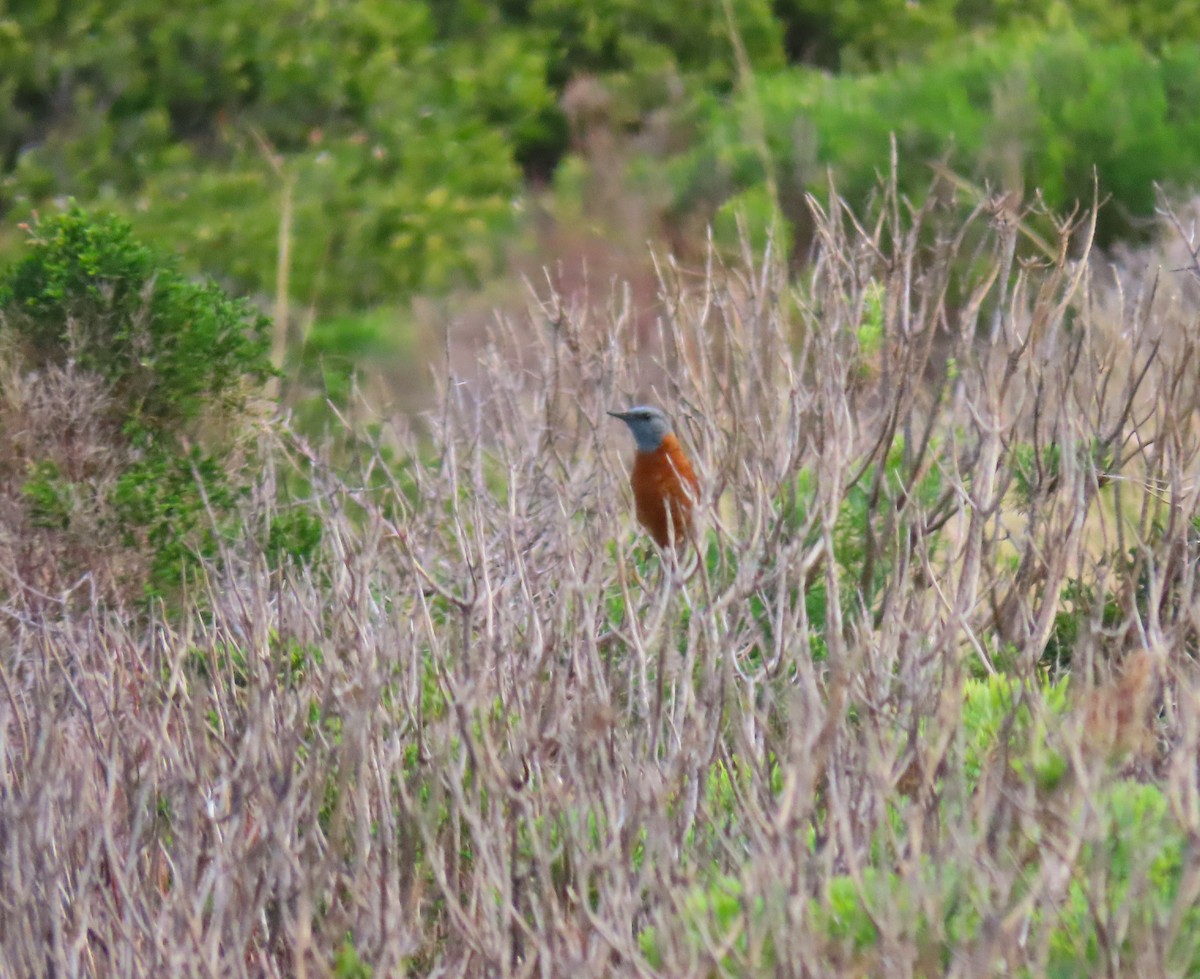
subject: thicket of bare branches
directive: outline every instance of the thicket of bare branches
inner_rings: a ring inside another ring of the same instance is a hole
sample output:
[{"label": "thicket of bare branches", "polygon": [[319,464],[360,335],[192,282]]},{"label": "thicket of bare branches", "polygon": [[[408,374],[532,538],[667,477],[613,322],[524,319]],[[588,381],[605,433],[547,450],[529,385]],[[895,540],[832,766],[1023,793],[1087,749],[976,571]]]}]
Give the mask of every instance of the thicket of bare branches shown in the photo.
[{"label": "thicket of bare branches", "polygon": [[[947,222],[891,201],[874,227],[816,203],[819,249],[801,285],[787,286],[773,262],[688,270],[664,261],[658,325],[640,328],[615,288],[609,317],[548,288],[527,322],[500,322],[470,376],[445,378],[438,407],[418,422],[388,425],[389,451],[362,449],[349,466],[280,431],[264,433],[270,464],[244,509],[245,528],[176,604],[146,615],[134,605],[13,586],[21,567],[5,567],[0,703],[0,973],[7,975],[194,976],[447,975],[789,975],[1178,974],[1200,967],[1199,870],[1190,848],[1200,830],[1200,679],[1197,675],[1197,313],[1180,299],[1180,273],[1151,274],[1132,285],[1089,253],[1086,219],[1031,248],[1030,218],[1000,199]],[[654,400],[672,413],[703,481],[697,547],[677,563],[654,551],[632,521],[626,433],[604,410]],[[306,506],[323,524],[317,560],[274,568],[256,542],[282,506]],[[304,479],[302,499],[283,505],[278,487]]]}]

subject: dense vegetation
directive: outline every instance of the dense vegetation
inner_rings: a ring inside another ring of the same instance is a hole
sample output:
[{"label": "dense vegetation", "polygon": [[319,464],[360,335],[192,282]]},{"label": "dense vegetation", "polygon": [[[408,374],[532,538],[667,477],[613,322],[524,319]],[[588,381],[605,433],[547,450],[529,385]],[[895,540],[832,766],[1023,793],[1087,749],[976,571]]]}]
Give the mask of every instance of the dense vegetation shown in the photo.
[{"label": "dense vegetation", "polygon": [[[1074,32],[969,45],[929,64],[910,64],[866,75],[837,77],[809,71],[788,70],[757,75],[753,86],[733,100],[708,98],[699,141],[676,162],[677,211],[710,213],[742,207],[762,220],[772,202],[765,194],[767,167],[777,174],[779,207],[793,226],[808,227],[806,195],[830,173],[839,191],[857,203],[868,200],[889,165],[893,138],[898,155],[900,186],[909,197],[919,197],[929,183],[931,162],[943,163],[954,176],[949,187],[974,202],[985,197],[984,185],[1022,193],[1036,189],[1054,212],[1064,213],[1093,199],[1093,184],[1107,203],[1098,216],[1097,240],[1103,245],[1141,236],[1154,209],[1156,182],[1182,193],[1200,173],[1200,45],[1185,45],[1155,56],[1133,42],[1100,44]],[[762,114],[768,155],[747,139],[745,118],[754,111]]]},{"label": "dense vegetation", "polygon": [[251,402],[269,377],[267,322],[248,302],[232,300],[213,284],[192,282],[161,256],[137,242],[125,222],[72,209],[31,228],[28,255],[0,276],[0,348],[4,356],[4,413],[0,443],[0,484],[21,503],[8,528],[8,553],[20,580],[35,572],[41,588],[53,593],[69,581],[88,580],[92,597],[143,591],[160,595],[179,586],[201,559],[216,556],[234,498],[245,488],[237,467],[226,471],[229,460],[246,461],[238,446]]},{"label": "dense vegetation", "polygon": [[[1200,250],[1185,201],[1200,173],[1200,15],[1192,5],[1096,0],[861,0],[358,0],[338,4],[27,0],[0,15],[0,975],[26,976],[719,975],[1108,975],[1200,973],[1200,672],[1200,349],[1195,336]],[[653,549],[631,520],[625,434],[603,411],[639,399],[666,405],[702,476],[696,537],[679,559]],[[455,333],[420,414],[377,416],[354,389],[356,361],[422,357],[413,324],[432,297],[488,285],[503,305],[531,280],[533,308]],[[615,286],[577,261],[595,239],[637,252],[641,279]],[[295,397],[320,370],[330,402]]]},{"label": "dense vegetation", "polygon": [[[813,210],[818,260],[789,288],[781,266],[663,270],[667,328],[651,342],[618,307],[605,321],[551,293],[523,331],[500,319],[467,376],[445,376],[438,408],[419,424],[398,419],[382,439],[318,447],[253,408],[264,380],[262,323],[210,286],[183,281],[116,222],[75,211],[32,228],[30,257],[7,272],[0,293],[0,635],[0,856],[6,868],[0,972],[33,976],[511,974],[635,975],[1190,974],[1200,967],[1193,837],[1197,833],[1200,456],[1193,284],[1090,264],[1091,221],[1060,227],[1050,262],[1013,261],[1025,217],[1000,198],[985,210],[940,203],[861,231],[839,200]],[[649,546],[628,513],[625,433],[597,421],[642,390],[671,405],[703,479],[698,538],[680,563]],[[216,342],[224,368],[176,355],[195,329]]]},{"label": "dense vegetation", "polygon": [[[531,248],[542,210],[585,226],[614,219],[610,200],[578,215],[579,173],[617,171],[619,193],[644,196],[653,234],[694,248],[708,219],[741,206],[762,223],[777,205],[794,225],[804,225],[803,191],[824,188],[828,166],[848,200],[862,205],[886,167],[890,131],[900,140],[904,190],[916,194],[927,185],[926,163],[944,156],[964,180],[1044,193],[1055,210],[1092,200],[1092,166],[1099,170],[1102,243],[1144,229],[1155,178],[1186,187],[1198,171],[1200,15],[1187,5],[1069,0],[1052,4],[801,0],[610,0],[582,5],[569,0],[358,0],[345,4],[182,2],[166,7],[147,0],[94,4],[33,0],[0,16],[0,206],[5,220],[0,249],[16,253],[15,222],[66,197],[124,211],[142,235],[242,293],[288,296],[293,308],[324,315],[405,302],[413,295],[478,284],[501,271],[522,239]],[[558,188],[548,199],[536,193],[548,180]]]}]

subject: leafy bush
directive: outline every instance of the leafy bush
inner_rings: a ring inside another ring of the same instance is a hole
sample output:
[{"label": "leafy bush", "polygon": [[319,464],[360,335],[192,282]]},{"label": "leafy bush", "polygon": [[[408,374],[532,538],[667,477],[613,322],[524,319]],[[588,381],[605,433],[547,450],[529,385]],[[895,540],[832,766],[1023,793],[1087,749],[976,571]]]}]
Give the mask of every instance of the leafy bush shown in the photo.
[{"label": "leafy bush", "polygon": [[[1122,905],[1132,893],[1138,900],[1130,916],[1140,931],[1152,930],[1158,917],[1169,913],[1182,879],[1183,835],[1165,817],[1166,799],[1158,788],[1122,781],[1097,800],[1105,836],[1097,845],[1087,847],[1082,861],[1102,883],[1103,906],[1098,908],[1084,883],[1071,882],[1063,907],[1047,925],[1049,974],[1062,977],[1094,975],[1108,956],[1130,957],[1132,943],[1125,939],[1117,949],[1104,949],[1110,939],[1104,934],[1106,918],[1123,915]],[[880,941],[878,920],[872,909],[882,906],[916,907],[919,901],[945,913],[942,921],[932,921],[919,913],[917,943],[926,944],[942,936],[946,944],[938,950],[938,960],[950,958],[952,950],[980,940],[983,921],[970,893],[965,893],[959,871],[950,866],[921,874],[918,882],[903,881],[897,873],[866,868],[860,880],[838,875],[829,882],[827,906],[814,899],[810,908],[810,925],[833,950],[869,960]],[[744,956],[747,943],[746,916],[763,917],[762,901],[748,911],[737,882],[722,877],[710,889],[693,895],[685,912],[697,951],[731,942]],[[662,962],[653,928],[640,934],[641,949],[654,967]],[[762,976],[772,973],[776,954],[769,944],[758,959]],[[1182,958],[1194,968],[1197,960],[1185,948]],[[1185,915],[1190,922],[1200,918],[1194,908]],[[736,972],[734,961],[726,959],[723,967]],[[1134,838],[1149,842],[1146,846],[1132,847]]]},{"label": "leafy bush", "polygon": [[[1170,911],[1183,880],[1184,834],[1170,816],[1167,799],[1160,787],[1115,779],[1083,803],[1091,813],[1087,842],[1081,847],[1080,863],[1094,875],[1090,883],[1070,882],[1065,902],[1048,925],[1051,972],[1056,975],[1093,975],[1101,960],[1101,934],[1104,919],[1132,897],[1137,902],[1130,915],[1139,930],[1152,930],[1157,917]],[[970,891],[969,876],[952,864],[939,866],[931,862],[901,871],[866,865],[858,876],[841,874],[830,877],[821,897],[809,900],[805,923],[823,945],[840,956],[869,956],[881,943],[879,908],[901,908],[910,912],[917,943],[935,946],[938,961],[982,938],[985,921],[978,902],[988,897]],[[1070,707],[1065,681],[1021,690],[1011,677],[999,675],[984,681],[967,680],[962,693],[962,762],[969,792],[977,795],[980,770],[991,767],[1035,787],[1035,797],[1052,806],[1070,778],[1068,761],[1045,747],[1048,723],[1060,724]],[[754,974],[771,975],[776,960],[771,919],[780,917],[778,902],[765,899],[761,890],[750,897],[739,879],[717,874],[712,881],[693,890],[682,904],[678,927],[685,928],[698,955],[715,948],[728,950],[722,965],[727,972],[743,974],[753,934],[766,935],[761,947],[749,956],[756,966]],[[662,968],[659,930],[649,927],[639,934],[640,949],[653,967]],[[1103,914],[1099,915],[1091,891],[1101,895]],[[892,816],[903,825],[899,806]]]},{"label": "leafy bush", "polygon": [[15,110],[0,117],[0,161],[11,211],[19,216],[64,194],[126,210],[149,241],[186,254],[190,266],[216,273],[240,292],[268,291],[274,283],[283,189],[288,186],[294,215],[291,290],[299,300],[326,308],[405,298],[409,291],[469,282],[493,268],[512,224],[511,200],[519,188],[518,160],[560,153],[566,136],[546,75],[545,50],[491,15],[441,36],[434,3],[369,0],[316,7],[280,0],[251,7],[235,3],[160,5],[141,0],[125,0],[102,7],[25,4],[0,30],[0,49]]},{"label": "leafy bush", "polygon": [[39,528],[65,530],[70,524],[72,513],[76,509],[75,484],[64,478],[57,464],[50,460],[44,460],[30,465],[27,479],[22,486],[21,491],[29,506],[29,515],[32,525]]},{"label": "leafy bush", "polygon": [[799,226],[808,226],[804,189],[823,191],[828,167],[840,193],[859,205],[870,198],[889,159],[892,134],[897,141],[900,190],[919,199],[929,182],[929,164],[945,158],[953,169],[980,185],[987,180],[1007,189],[1041,190],[1050,209],[1061,212],[1092,200],[1094,167],[1101,199],[1111,198],[1100,214],[1096,239],[1102,244],[1145,233],[1145,219],[1154,213],[1154,181],[1185,186],[1200,170],[1200,45],[1179,45],[1156,57],[1132,42],[1104,44],[1070,33],[976,44],[945,58],[870,75],[833,77],[799,69],[760,76],[755,90],[729,102],[709,101],[700,145],[674,163],[678,212],[706,206],[711,214],[727,200],[764,184],[763,159],[744,130],[751,98],[765,114],[767,139],[786,218]]},{"label": "leafy bush", "polygon": [[[9,392],[2,405],[6,423],[20,430],[34,390],[41,405],[40,438],[10,444],[0,458],[0,474],[14,488],[29,526],[41,530],[43,545],[58,554],[55,564],[63,575],[95,572],[124,548],[116,589],[138,583],[151,594],[168,594],[184,582],[190,570],[219,557],[220,536],[236,533],[235,507],[246,482],[230,449],[252,395],[273,372],[267,359],[267,321],[247,303],[231,299],[214,284],[194,282],[134,238],[128,224],[112,216],[95,216],[73,205],[66,213],[39,222],[31,229],[29,255],[0,276],[0,337],[10,358],[5,370],[25,379],[25,395]],[[311,551],[314,530],[294,522],[291,530],[280,529],[273,551]],[[91,405],[73,406],[75,392],[102,389]]]},{"label": "leafy bush", "polygon": [[1149,50],[1159,50],[1183,39],[1200,40],[1200,12],[1193,5],[1164,3],[1159,0],[1125,0],[1119,4],[1102,0],[1060,0],[1051,4],[1035,0],[925,0],[919,3],[898,3],[887,0],[860,0],[851,4],[836,0],[776,0],[774,8],[782,23],[790,60],[850,71],[875,69],[946,54],[967,39],[1015,29],[1065,34],[1076,28],[1103,42],[1137,41]]},{"label": "leafy bush", "polygon": [[267,359],[267,321],[247,303],[230,299],[212,283],[195,283],[134,239],[128,223],[111,216],[93,216],[75,206],[64,214],[40,222],[32,228],[29,255],[0,277],[0,324],[22,348],[26,366],[33,369],[68,361],[102,376],[114,391],[124,433],[134,440],[165,438],[170,441],[186,433],[207,409],[240,409],[252,386],[263,382],[272,373]]},{"label": "leafy bush", "polygon": [[323,533],[322,523],[310,510],[298,508],[278,513],[270,523],[264,550],[270,567],[280,567],[289,561],[301,564],[310,563],[315,558]]},{"label": "leafy bush", "polygon": [[[1067,257],[1070,229],[1003,299],[994,332],[945,300],[954,279],[977,303],[1004,290],[1004,226],[972,207],[931,262],[921,224],[946,215],[888,209],[876,223],[850,220],[837,203],[817,217],[823,251],[794,289],[779,269],[663,266],[659,362],[648,362],[619,307],[605,318],[548,295],[563,317],[551,331],[537,309],[523,332],[496,321],[480,361],[442,378],[439,410],[388,432],[404,469],[372,433],[357,444],[349,475],[322,463],[332,448],[304,444],[305,472],[283,438],[267,440],[255,492],[238,499],[232,528],[174,485],[192,460],[154,471],[127,452],[103,482],[72,466],[30,396],[16,424],[0,424],[0,450],[57,465],[21,473],[46,527],[0,525],[4,673],[12,690],[0,720],[8,758],[0,840],[13,924],[0,944],[0,973],[70,972],[86,953],[107,973],[135,959],[147,973],[294,975],[300,951],[317,971],[432,974],[774,975],[781,964],[808,974],[1195,974],[1200,940],[1189,848],[1197,826],[1188,791],[1199,762],[1197,497],[1190,480],[1200,449],[1200,356],[1178,278],[1162,277],[1155,305],[1125,304],[1102,264]],[[180,511],[206,588],[181,588],[174,622],[115,615],[91,573],[45,585],[59,554],[36,549],[78,505],[56,482],[123,487],[122,504],[147,539]],[[642,391],[668,404],[704,482],[695,522],[705,548],[673,557],[646,547],[628,496],[627,435],[603,423],[605,409]],[[1088,602],[1087,628],[1059,634],[1069,679],[1040,664],[1057,617]],[[294,479],[313,519],[297,517],[270,491]],[[315,567],[272,573],[313,548]],[[86,942],[47,943],[45,936],[85,934]]]},{"label": "leafy bush", "polygon": [[[148,460],[132,464],[118,479],[111,495],[115,528],[121,533],[125,546],[150,556],[148,587],[153,594],[164,594],[183,584],[190,571],[219,558],[219,532],[234,535],[238,529],[229,517],[238,495],[238,479],[223,472],[218,460],[194,450],[187,454],[153,454]],[[222,529],[215,521],[226,524]]]},{"label": "leafy bush", "polygon": [[1047,744],[1046,729],[1048,721],[1054,721],[1065,714],[1069,705],[1066,679],[1023,688],[1010,675],[996,674],[980,680],[966,679],[963,692],[963,718],[964,744],[962,770],[969,788],[974,790],[991,754],[997,751],[1023,781],[1034,781],[1043,790],[1054,789],[1067,768],[1066,761]]},{"label": "leafy bush", "polygon": [[[641,108],[652,108],[665,101],[663,86],[681,75],[699,78],[706,84],[728,90],[737,74],[730,29],[721,0],[666,0],[649,5],[635,0],[606,0],[581,6],[568,0],[531,0],[529,11],[531,29],[546,38],[552,55],[551,78],[560,84],[576,74],[594,74],[629,83],[628,97],[641,100]],[[769,69],[782,65],[782,35],[769,0],[735,0],[730,5],[738,38],[756,68]]]},{"label": "leafy bush", "polygon": [[[1089,198],[1092,162],[1117,200],[1101,238],[1127,233],[1148,210],[1149,179],[1187,179],[1194,171],[1197,58],[1184,46],[1200,34],[1196,11],[1144,0],[1119,5],[1076,0],[1052,4],[796,0],[610,1],[581,5],[568,0],[508,0],[504,3],[365,0],[323,6],[276,0],[256,4],[121,0],[103,6],[36,1],[15,6],[0,28],[0,164],[5,216],[19,219],[65,195],[125,212],[148,242],[183,255],[188,269],[210,271],[234,292],[266,294],[280,286],[279,240],[287,233],[287,291],[295,302],[325,313],[406,300],[415,293],[474,286],[503,266],[522,225],[522,176],[541,183],[554,175],[571,142],[564,95],[573,79],[594,74],[607,101],[602,125],[670,152],[694,137],[702,143],[676,184],[679,226],[695,231],[692,208],[728,227],[738,205],[772,224],[774,203],[761,193],[758,135],[742,130],[750,105],[744,92],[732,108],[713,108],[739,78],[734,33],[759,81],[784,214],[804,235],[803,194],[833,166],[853,200],[870,191],[892,129],[900,134],[907,190],[924,184],[924,162],[952,147],[963,169],[979,177],[1021,174],[1027,188],[1045,185],[1054,208]],[[786,62],[888,70],[887,74],[827,80],[780,71]],[[963,47],[999,31],[1041,32],[1038,46],[1006,42],[964,57]],[[0,231],[0,251],[15,249],[14,239]]]}]

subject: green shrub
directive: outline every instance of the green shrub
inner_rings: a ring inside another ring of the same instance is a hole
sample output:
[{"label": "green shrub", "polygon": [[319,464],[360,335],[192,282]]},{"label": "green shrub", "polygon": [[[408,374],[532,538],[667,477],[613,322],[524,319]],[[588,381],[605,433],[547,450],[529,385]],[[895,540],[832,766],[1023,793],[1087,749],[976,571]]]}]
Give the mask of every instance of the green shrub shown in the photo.
[{"label": "green shrub", "polygon": [[278,513],[270,524],[265,547],[268,562],[271,567],[280,567],[289,561],[304,564],[312,561],[322,538],[323,528],[321,521],[308,509],[295,509]]},{"label": "green shrub", "polygon": [[232,536],[235,531],[230,515],[239,492],[237,479],[222,471],[220,461],[195,449],[187,454],[154,453],[148,460],[132,464],[117,482],[111,498],[117,529],[123,534],[125,546],[152,554],[148,590],[161,595],[184,583],[190,570],[219,558],[221,530]]},{"label": "green shrub", "polygon": [[1018,776],[1027,781],[1033,780],[1042,790],[1050,790],[1060,782],[1066,771],[1066,760],[1047,743],[1046,718],[1062,717],[1068,709],[1068,680],[1023,685],[1007,674],[995,674],[983,679],[967,679],[964,686],[963,715],[964,752],[963,769],[969,787],[974,788],[991,755],[998,751],[1005,760],[1011,755],[1015,760],[1010,763]]},{"label": "green shrub", "polygon": [[290,290],[298,302],[326,310],[406,298],[410,292],[472,283],[497,266],[511,233],[522,159],[555,159],[565,146],[566,130],[547,80],[547,54],[537,38],[511,28],[495,11],[437,22],[441,4],[379,0],[312,6],[281,0],[250,6],[224,1],[166,7],[143,0],[121,0],[103,7],[24,5],[2,24],[0,47],[6,70],[0,89],[22,108],[0,113],[0,166],[10,215],[23,216],[63,195],[124,210],[148,241],[184,255],[188,267],[219,275],[228,286],[247,293],[274,291],[284,187],[290,187],[292,217]]},{"label": "green shrub", "polygon": [[942,59],[863,76],[830,76],[800,69],[761,75],[755,90],[727,103],[711,99],[704,116],[702,144],[673,163],[677,212],[706,208],[709,214],[764,182],[763,160],[744,130],[751,98],[761,105],[785,218],[802,227],[806,221],[802,191],[824,192],[827,170],[832,172],[839,192],[859,208],[871,198],[888,164],[893,133],[897,144],[900,190],[919,200],[930,183],[929,164],[945,158],[953,169],[974,182],[1042,191],[1050,211],[1064,212],[1092,200],[1094,166],[1101,198],[1111,198],[1100,214],[1097,235],[1101,244],[1144,231],[1144,218],[1154,213],[1154,181],[1185,186],[1200,170],[1200,44],[1180,45],[1157,57],[1132,42],[1100,44],[1076,33],[978,43]]},{"label": "green shrub", "polygon": [[375,972],[368,964],[364,963],[357,950],[352,935],[348,935],[334,956],[332,972],[334,979],[371,979]]},{"label": "green shrub", "polygon": [[[70,385],[99,377],[106,396],[94,408],[111,416],[105,424],[88,428],[88,444],[76,444],[82,433],[47,428],[40,440],[22,445],[19,458],[0,460],[11,475],[22,474],[18,489],[27,526],[39,529],[64,570],[95,570],[101,562],[114,561],[121,569],[111,574],[151,595],[165,596],[183,585],[200,563],[219,561],[223,537],[234,538],[239,531],[235,506],[248,485],[247,471],[229,451],[251,397],[272,372],[267,357],[267,321],[247,303],[230,298],[214,284],[194,282],[134,238],[128,225],[116,217],[92,215],[74,205],[65,213],[39,222],[31,231],[29,255],[0,275],[0,331],[15,372],[33,377],[50,374],[66,379],[44,410],[72,417]],[[272,535],[273,554],[310,555],[320,535],[304,518],[293,516]],[[131,561],[114,555],[121,546]],[[85,466],[75,464],[78,457],[93,460]]]},{"label": "green shrub", "polygon": [[833,0],[775,0],[774,9],[781,22],[790,60],[850,71],[878,68],[949,52],[968,38],[1017,29],[1066,33],[1076,28],[1103,42],[1136,41],[1154,52],[1184,39],[1200,39],[1200,10],[1195,5],[1146,0],[1124,0],[1120,4],[1099,0],[1057,0],[1051,4],[1036,0],[924,0],[919,3],[898,3],[893,0],[860,0],[850,3]]},{"label": "green shrub", "polygon": [[68,528],[72,514],[76,507],[74,484],[63,476],[57,464],[50,460],[43,460],[30,465],[27,479],[21,487],[22,493],[28,505],[31,524],[38,528],[64,530]]},{"label": "green shrub", "polygon": [[252,385],[263,383],[270,374],[266,320],[245,302],[232,300],[213,284],[193,282],[133,238],[129,225],[114,216],[93,216],[74,205],[65,214],[39,222],[32,230],[29,255],[0,278],[0,327],[14,335],[30,368],[72,360],[79,368],[99,374],[112,386],[124,433],[136,440],[181,436],[208,408],[241,408]]},{"label": "green shrub", "polygon": [[[1117,940],[1124,958],[1134,937],[1153,933],[1170,914],[1184,878],[1185,836],[1172,817],[1166,797],[1158,787],[1119,779],[1098,789],[1085,805],[1096,815],[1080,858],[1085,871],[1074,876],[1049,931],[1048,958],[1050,976],[1093,976],[1112,952],[1105,948],[1104,922],[1128,913],[1128,924]],[[927,862],[903,875],[896,869],[865,866],[858,877],[847,875],[830,876],[824,895],[809,902],[806,926],[824,948],[853,956],[873,954],[881,940],[876,908],[905,909],[922,944],[935,943],[941,961],[986,938],[986,917],[980,912],[992,898],[970,868]],[[695,886],[674,926],[683,932],[699,954],[717,947],[730,953],[721,965],[725,971],[743,970],[751,933],[778,922],[782,900],[773,906],[760,895],[748,897],[740,881],[730,876],[715,876],[710,884]],[[652,926],[639,933],[639,947],[653,968],[663,965],[662,935]],[[1197,960],[1185,937],[1180,937],[1175,948],[1165,950],[1192,975]],[[752,974],[771,974],[776,959],[769,931],[758,960],[752,963]],[[1048,846],[1030,858],[1029,880],[1043,860],[1054,858]],[[1200,911],[1193,907],[1184,913],[1189,925],[1200,919]],[[1186,925],[1178,935],[1192,934]]]},{"label": "green shrub", "polygon": [[[606,76],[638,82],[642,99],[653,98],[670,75],[692,74],[719,88],[728,89],[737,73],[729,27],[721,0],[662,0],[651,5],[635,0],[604,0],[584,5],[567,0],[531,0],[530,9],[531,27],[551,39],[551,78],[560,83],[573,75],[588,74]],[[768,0],[735,0],[730,5],[738,35],[756,69],[771,69],[782,64],[782,34]]]}]

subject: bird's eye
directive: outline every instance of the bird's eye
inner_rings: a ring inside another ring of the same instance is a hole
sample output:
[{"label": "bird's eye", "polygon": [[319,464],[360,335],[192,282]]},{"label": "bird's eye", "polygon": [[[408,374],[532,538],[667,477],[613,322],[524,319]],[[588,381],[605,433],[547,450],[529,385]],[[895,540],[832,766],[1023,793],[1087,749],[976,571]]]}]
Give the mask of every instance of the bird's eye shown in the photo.
[{"label": "bird's eye", "polygon": [[650,412],[642,412],[640,415],[641,420],[649,421],[651,417]]}]

